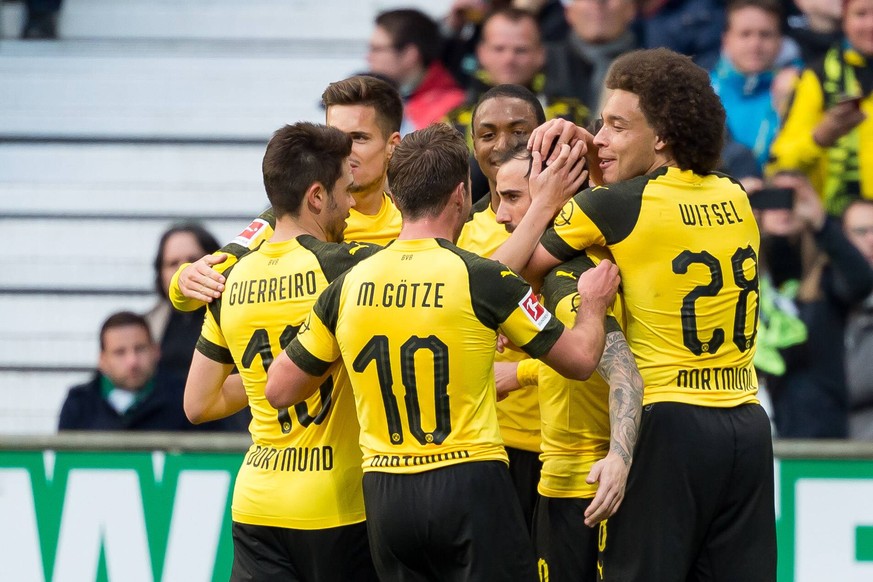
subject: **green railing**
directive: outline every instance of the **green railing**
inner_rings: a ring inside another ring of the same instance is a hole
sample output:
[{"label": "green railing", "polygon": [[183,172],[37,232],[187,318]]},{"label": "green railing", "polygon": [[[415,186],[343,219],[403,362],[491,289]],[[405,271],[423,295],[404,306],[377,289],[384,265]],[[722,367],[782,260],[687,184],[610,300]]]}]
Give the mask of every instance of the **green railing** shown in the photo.
[{"label": "green railing", "polygon": [[[92,581],[159,582],[227,581],[232,553],[230,534],[230,500],[235,473],[250,442],[247,435],[150,433],[73,433],[53,436],[0,437],[0,580],[28,582]],[[779,582],[833,580],[844,582],[873,580],[873,443],[834,441],[776,441],[777,529],[779,540]]]}]

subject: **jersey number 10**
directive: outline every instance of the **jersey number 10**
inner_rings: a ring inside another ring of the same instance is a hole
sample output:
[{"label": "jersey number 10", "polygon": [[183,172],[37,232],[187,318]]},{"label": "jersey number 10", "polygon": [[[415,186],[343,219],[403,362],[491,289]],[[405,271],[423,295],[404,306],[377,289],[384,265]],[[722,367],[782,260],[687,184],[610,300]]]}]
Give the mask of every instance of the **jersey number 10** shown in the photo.
[{"label": "jersey number 10", "polygon": [[[412,336],[400,347],[401,377],[405,392],[404,398],[410,432],[420,444],[441,444],[451,431],[451,420],[449,408],[449,397],[447,392],[449,372],[448,347],[437,336],[431,335],[424,338],[417,336]],[[399,409],[393,390],[393,377],[391,367],[389,341],[388,336],[378,335],[372,337],[362,349],[353,363],[354,372],[362,373],[374,361],[386,414],[390,442],[395,445],[403,444],[404,438]],[[427,433],[422,427],[422,422],[415,366],[415,354],[422,349],[431,351],[433,358],[435,429]]]}]

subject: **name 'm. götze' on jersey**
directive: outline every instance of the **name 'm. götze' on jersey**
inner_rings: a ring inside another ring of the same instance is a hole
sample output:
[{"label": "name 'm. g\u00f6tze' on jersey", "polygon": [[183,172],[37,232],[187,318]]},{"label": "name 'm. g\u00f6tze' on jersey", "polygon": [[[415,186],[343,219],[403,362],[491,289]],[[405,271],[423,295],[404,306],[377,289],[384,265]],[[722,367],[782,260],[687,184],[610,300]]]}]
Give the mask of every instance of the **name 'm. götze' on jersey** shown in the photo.
[{"label": "name 'm. g\u00f6tze' on jersey", "polygon": [[405,279],[397,283],[388,282],[380,285],[377,290],[377,284],[369,281],[362,283],[358,290],[357,299],[357,306],[375,307],[418,308],[444,308],[444,301],[445,283],[439,282],[420,282],[408,283]]}]

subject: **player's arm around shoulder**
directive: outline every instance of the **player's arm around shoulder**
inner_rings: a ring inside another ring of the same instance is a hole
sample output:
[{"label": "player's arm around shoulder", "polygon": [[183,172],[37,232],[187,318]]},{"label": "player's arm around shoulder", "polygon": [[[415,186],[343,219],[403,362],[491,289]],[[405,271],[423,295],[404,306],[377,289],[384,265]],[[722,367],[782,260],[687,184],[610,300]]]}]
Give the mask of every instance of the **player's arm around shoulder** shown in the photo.
[{"label": "player's arm around shoulder", "polygon": [[169,290],[169,298],[174,307],[181,311],[193,311],[218,298],[224,290],[225,278],[222,274],[240,258],[257,247],[272,236],[275,223],[275,218],[272,209],[267,209],[230,242],[214,253],[202,257],[195,262],[181,265],[172,278]]},{"label": "player's arm around shoulder", "polygon": [[577,284],[580,300],[575,323],[572,328],[566,328],[552,347],[541,359],[560,374],[570,379],[585,380],[594,372],[600,360],[605,344],[605,318],[607,310],[612,304],[620,282],[620,278],[617,266],[609,260],[603,260],[595,267],[586,271],[580,275]]}]

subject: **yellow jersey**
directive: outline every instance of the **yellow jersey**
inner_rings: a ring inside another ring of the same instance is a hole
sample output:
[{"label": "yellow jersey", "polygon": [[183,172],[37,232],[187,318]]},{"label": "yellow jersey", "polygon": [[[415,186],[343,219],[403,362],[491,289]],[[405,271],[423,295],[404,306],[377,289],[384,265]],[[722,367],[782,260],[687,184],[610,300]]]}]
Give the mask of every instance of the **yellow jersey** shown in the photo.
[{"label": "yellow jersey", "polygon": [[625,333],[645,384],[644,404],[668,401],[715,407],[730,407],[757,401],[757,377],[753,366],[758,314],[758,269],[759,232],[746,193],[733,178],[716,173],[703,176],[671,167],[610,186],[600,186],[580,192],[567,203],[541,240],[544,247],[559,260],[569,260],[591,245],[606,246],[613,255],[621,273],[626,325]]},{"label": "yellow jersey", "polygon": [[493,364],[498,330],[534,358],[548,352],[565,328],[542,307],[529,285],[504,265],[462,250],[443,239],[398,240],[379,253],[346,272],[321,295],[303,329],[286,350],[293,361],[309,374],[320,375],[341,356],[348,370],[354,391],[361,429],[364,472],[416,473],[464,462],[507,459],[497,422]]},{"label": "yellow jersey", "polygon": [[343,271],[381,248],[369,245],[324,243],[306,234],[281,243],[263,242],[256,251],[241,258],[227,273],[226,289],[221,298],[210,304],[197,350],[219,363],[235,364],[243,381],[252,413],[250,428],[253,442],[238,473],[232,501],[232,519],[239,523],[299,529],[322,529],[364,521],[357,419],[349,381],[341,365],[313,396],[290,409],[275,410],[264,397],[267,370],[275,355],[293,339],[319,294]]}]

